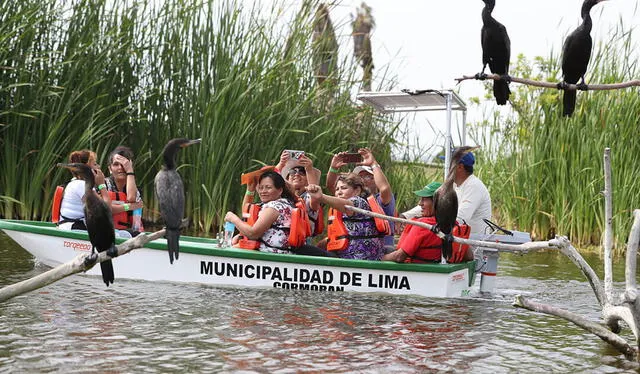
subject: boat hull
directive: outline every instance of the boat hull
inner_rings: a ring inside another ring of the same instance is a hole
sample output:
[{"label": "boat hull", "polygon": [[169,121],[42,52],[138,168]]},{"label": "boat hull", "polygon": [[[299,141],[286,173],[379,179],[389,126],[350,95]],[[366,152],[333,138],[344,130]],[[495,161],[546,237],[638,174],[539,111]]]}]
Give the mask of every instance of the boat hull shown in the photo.
[{"label": "boat hull", "polygon": [[[126,279],[191,283],[222,286],[252,287],[345,292],[361,292],[434,297],[463,297],[469,295],[473,279],[474,262],[459,264],[398,264],[390,262],[354,260],[265,253],[234,248],[219,248],[216,239],[199,238],[185,236],[180,238],[180,258],[170,265],[164,238],[152,241],[145,246],[113,260],[116,279]],[[91,245],[85,232],[76,232],[60,230],[47,223],[27,221],[0,220],[0,227],[4,232],[43,264],[54,267],[72,260],[76,256],[91,252]],[[97,265],[88,271],[88,275],[100,275]]]}]

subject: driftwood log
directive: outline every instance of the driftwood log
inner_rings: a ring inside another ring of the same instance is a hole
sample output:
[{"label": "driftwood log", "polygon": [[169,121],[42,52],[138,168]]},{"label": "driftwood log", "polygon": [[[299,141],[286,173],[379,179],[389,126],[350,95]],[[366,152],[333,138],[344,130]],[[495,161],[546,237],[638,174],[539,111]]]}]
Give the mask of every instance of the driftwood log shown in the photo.
[{"label": "driftwood log", "polygon": [[[112,258],[105,252],[98,252],[98,258],[96,262],[88,266],[83,262],[88,254],[80,254],[70,261],[29,279],[10,285],[3,287],[0,291],[0,303],[8,300],[12,298],[43,287],[74,274],[87,271],[97,264]],[[130,252],[134,249],[142,247],[150,241],[163,237],[166,231],[163,229],[147,235],[143,234],[128,240],[116,246],[117,250],[118,256],[124,255]],[[184,226],[188,221],[184,220],[182,224]]]},{"label": "driftwood log", "polygon": [[[588,320],[574,313],[553,306],[531,301],[520,295],[516,296],[514,306],[563,318],[596,335],[622,353],[627,359],[640,361],[640,303],[636,280],[637,255],[640,238],[640,210],[635,209],[633,213],[634,219],[627,243],[625,274],[625,289],[617,298],[614,294],[612,267],[612,245],[613,241],[612,218],[612,199],[610,153],[610,149],[606,148],[604,154],[604,165],[605,187],[603,192],[605,199],[605,230],[603,240],[604,262],[604,285],[590,266],[578,252],[568,241],[561,240],[560,250],[578,266],[589,282],[601,307],[604,326]],[[631,344],[617,334],[621,331],[622,326],[619,322],[624,322],[634,334],[635,342]]]},{"label": "driftwood log", "polygon": [[[591,84],[582,86],[567,83],[562,89],[565,90],[611,90],[631,87],[640,86],[640,80],[634,80],[625,82],[610,84]],[[534,80],[509,76],[510,81],[536,87],[558,89],[558,83],[538,81]],[[497,74],[486,74],[483,76],[477,75],[463,75],[463,77],[455,79],[459,85],[462,81],[473,79],[478,80],[483,80],[487,79],[494,80],[500,80],[504,78]]]}]

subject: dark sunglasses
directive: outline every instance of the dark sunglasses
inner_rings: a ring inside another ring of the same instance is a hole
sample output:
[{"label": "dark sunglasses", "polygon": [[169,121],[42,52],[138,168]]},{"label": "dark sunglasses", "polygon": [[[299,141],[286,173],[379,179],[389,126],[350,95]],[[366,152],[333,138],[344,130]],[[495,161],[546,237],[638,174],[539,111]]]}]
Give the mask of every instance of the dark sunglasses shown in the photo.
[{"label": "dark sunglasses", "polygon": [[303,169],[290,169],[288,173],[289,176],[293,176],[297,174],[303,176],[307,175],[306,174],[306,171]]}]

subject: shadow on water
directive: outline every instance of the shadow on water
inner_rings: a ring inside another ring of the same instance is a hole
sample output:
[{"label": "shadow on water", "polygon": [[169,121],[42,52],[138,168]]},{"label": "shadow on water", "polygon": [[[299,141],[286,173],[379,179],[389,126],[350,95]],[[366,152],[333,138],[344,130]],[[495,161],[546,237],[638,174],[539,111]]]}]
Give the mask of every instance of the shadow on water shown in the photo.
[{"label": "shadow on water", "polygon": [[[599,311],[589,286],[571,264],[555,253],[545,252],[521,256],[502,256],[498,273],[497,294],[466,299],[434,299],[368,294],[327,293],[268,289],[215,288],[206,286],[119,280],[107,289],[98,277],[80,275],[70,277],[31,294],[18,297],[0,305],[0,372],[102,372],[106,371],[127,372],[305,372],[383,372],[397,373],[437,371],[487,373],[536,372],[616,372],[638,369],[594,336],[562,320],[514,308],[511,303],[516,293],[582,313],[592,320],[599,320]],[[5,285],[43,272],[47,267],[35,266],[31,256],[0,233],[0,284]],[[600,260],[589,258],[592,265]]]}]

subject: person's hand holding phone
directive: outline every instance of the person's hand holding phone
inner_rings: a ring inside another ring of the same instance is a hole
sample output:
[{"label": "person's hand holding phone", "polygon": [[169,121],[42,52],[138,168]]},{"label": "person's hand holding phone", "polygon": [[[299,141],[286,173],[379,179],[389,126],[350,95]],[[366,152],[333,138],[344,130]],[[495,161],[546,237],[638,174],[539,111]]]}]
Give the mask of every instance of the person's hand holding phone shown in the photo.
[{"label": "person's hand holding phone", "polygon": [[372,165],[376,164],[376,160],[373,154],[370,149],[366,148],[361,148],[357,151],[362,158],[362,162],[361,160],[360,165],[369,166],[371,167]]}]

